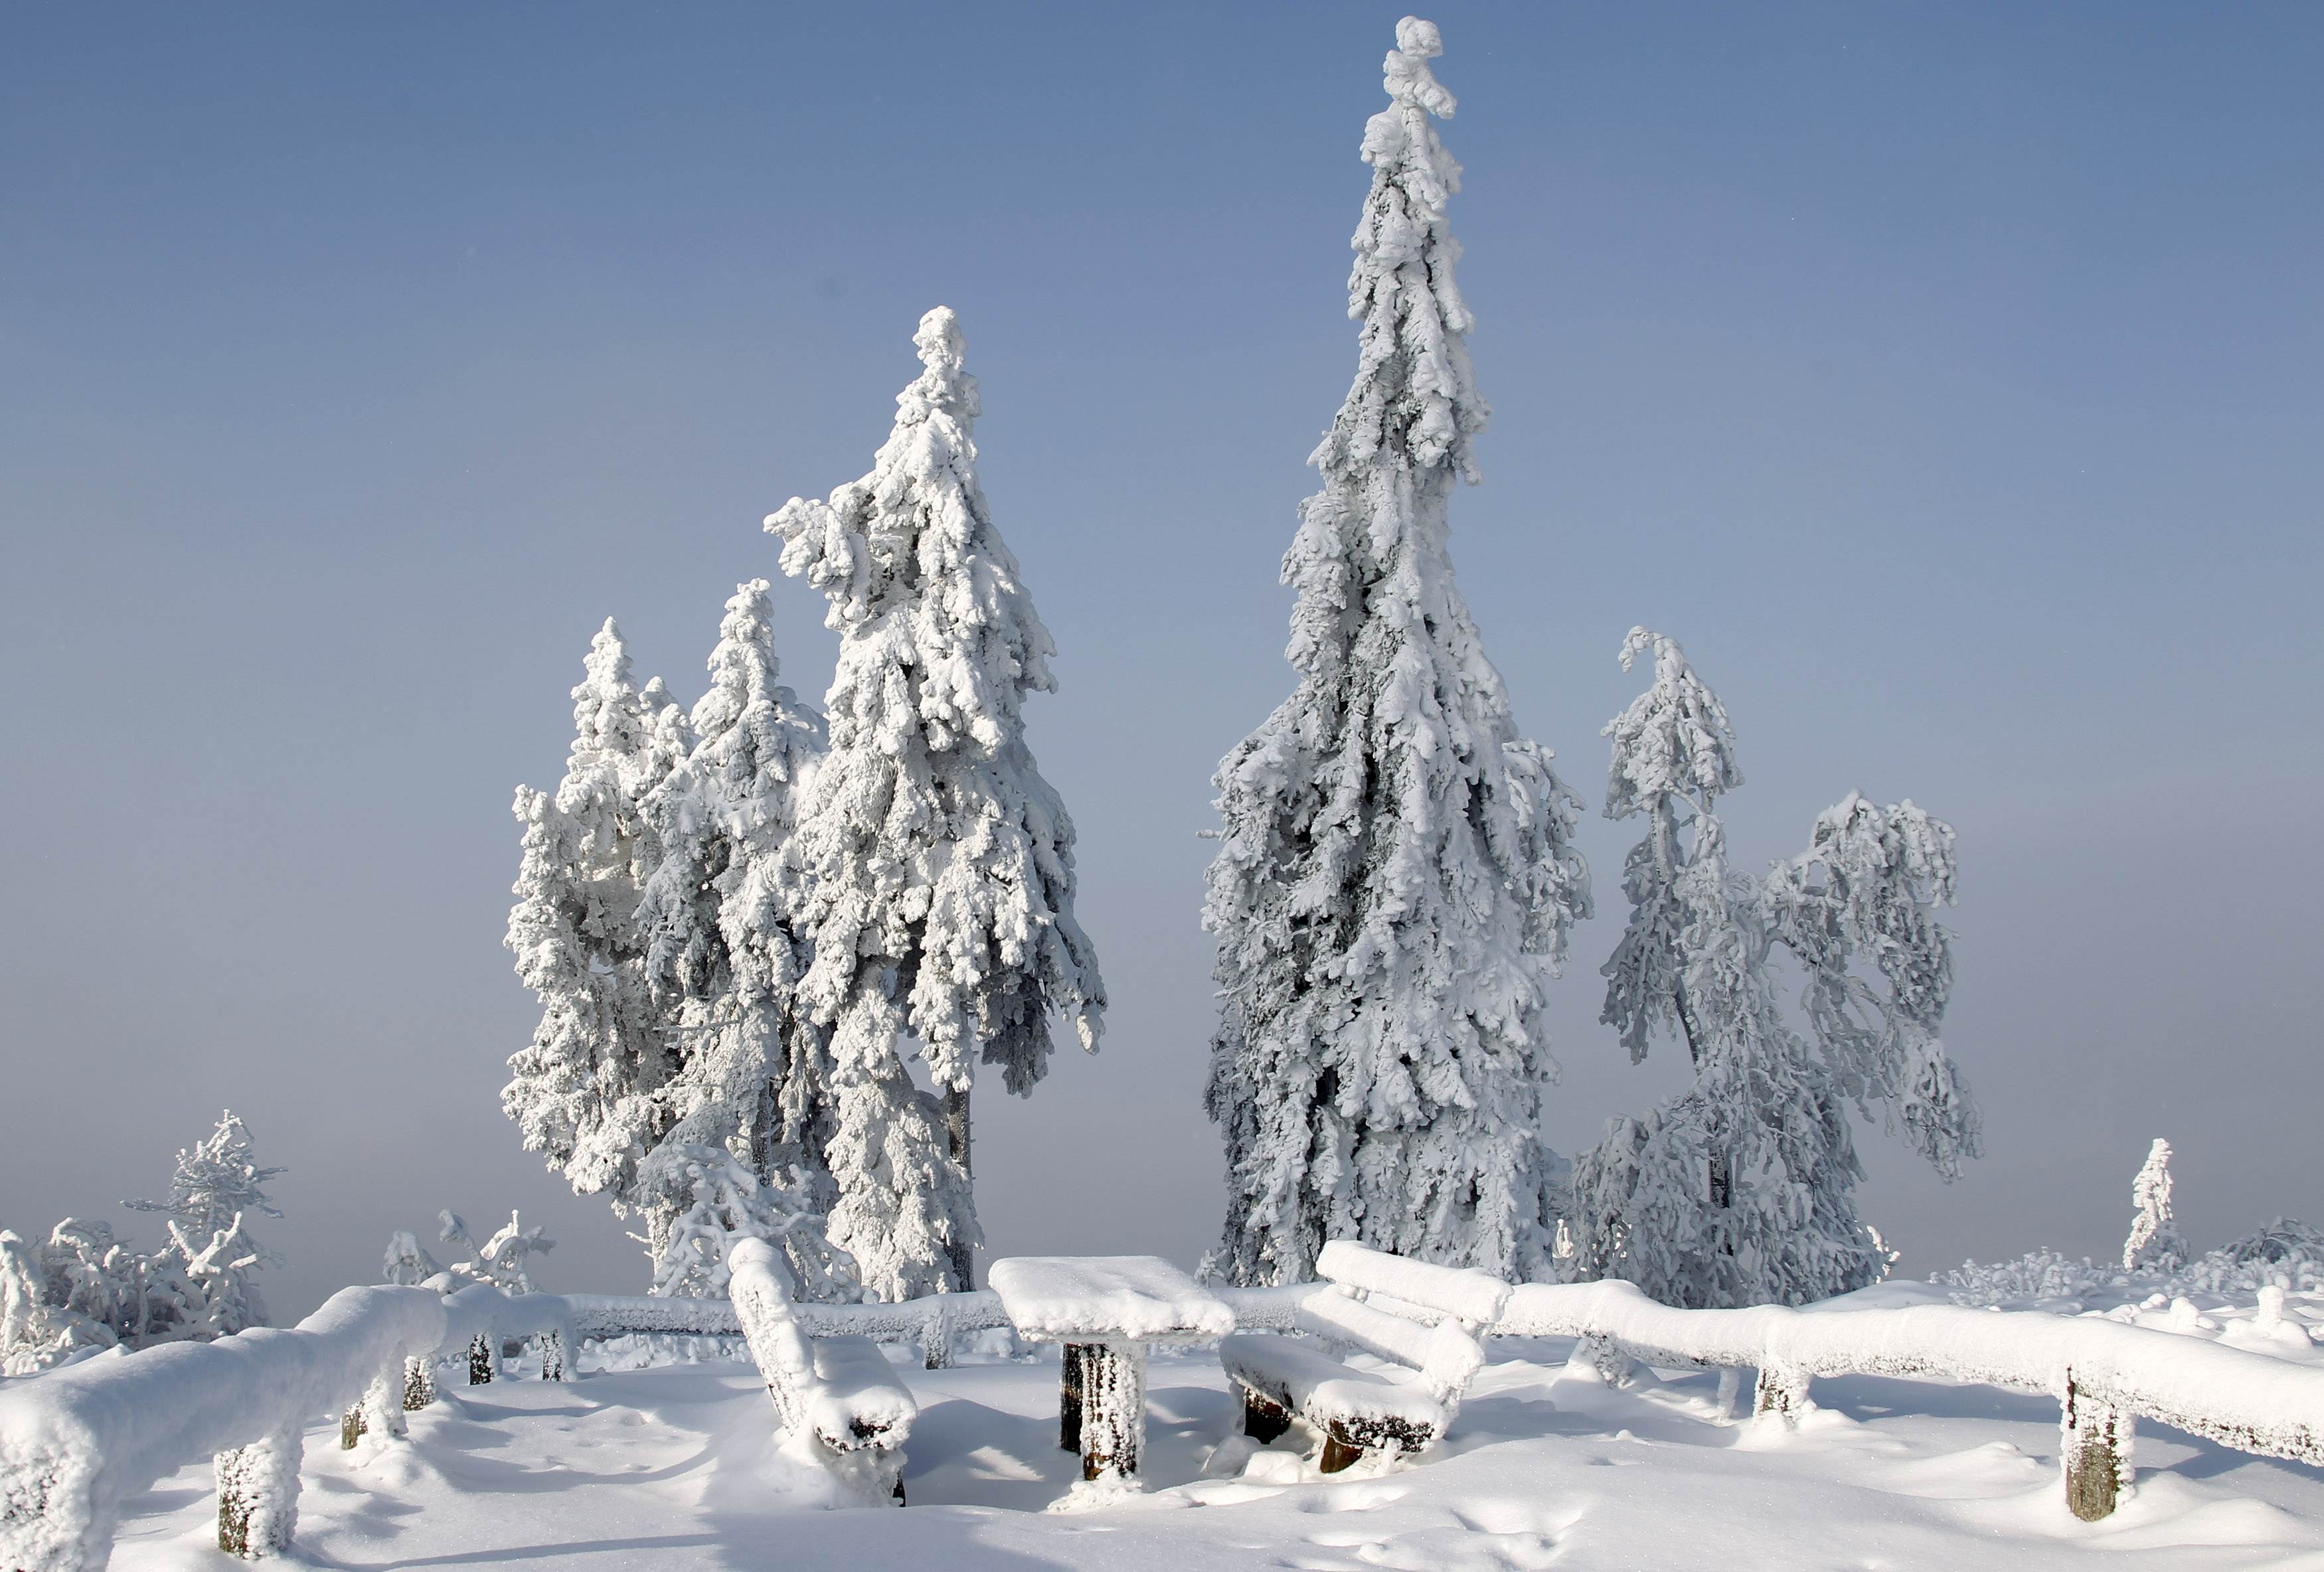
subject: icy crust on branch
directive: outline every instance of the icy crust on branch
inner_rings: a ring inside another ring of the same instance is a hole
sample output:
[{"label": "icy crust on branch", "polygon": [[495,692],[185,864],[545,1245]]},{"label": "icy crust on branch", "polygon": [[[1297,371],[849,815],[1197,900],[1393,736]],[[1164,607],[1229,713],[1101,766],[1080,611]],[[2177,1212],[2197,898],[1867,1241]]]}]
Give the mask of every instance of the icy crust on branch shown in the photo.
[{"label": "icy crust on branch", "polygon": [[[1692,1085],[1639,1118],[1618,1117],[1573,1167],[1563,1201],[1571,1244],[1560,1276],[1627,1278],[1663,1301],[1692,1308],[1821,1300],[1879,1280],[1894,1258],[1857,1214],[1852,1190],[1861,1176],[1851,1118],[1879,1114],[1948,1180],[1980,1148],[1977,1108],[1937,1035],[1952,979],[1949,936],[1933,912],[1954,898],[1953,831],[1908,801],[1882,809],[1854,794],[1817,818],[1808,850],[1757,881],[1730,869],[1716,801],[1742,782],[1727,712],[1674,640],[1640,627],[1622,645],[1623,666],[1652,654],[1653,685],[1605,729],[1612,746],[1607,814],[1647,822],[1624,870],[1632,916],[1609,963],[1603,1020],[1618,1028],[1635,1062],[1657,1034],[1683,1041],[1694,1071]],[[1787,1019],[1772,963],[1779,946],[1802,963],[1805,1038]]]},{"label": "icy crust on branch", "polygon": [[1213,1269],[1240,1283],[1305,1279],[1327,1237],[1344,1235],[1398,1254],[1525,1276],[1545,1262],[1545,1191],[1558,1163],[1537,1138],[1544,1086],[1555,1075],[1540,1016],[1545,988],[1589,901],[1586,869],[1570,840],[1580,804],[1552,771],[1548,751],[1517,735],[1504,687],[1452,578],[1446,512],[1455,476],[1476,477],[1470,443],[1488,415],[1471,372],[1445,207],[1460,178],[1429,117],[1452,107],[1425,63],[1440,48],[1433,25],[1407,18],[1387,69],[1392,104],[1367,126],[1362,154],[1373,170],[1350,282],[1350,314],[1360,322],[1359,370],[1346,400],[1314,457],[1323,488],[1305,501],[1282,575],[1297,592],[1287,657],[1299,674],[1297,690],[1220,765],[1221,849],[1209,871],[1204,927],[1217,936],[1222,1012],[1205,1100],[1227,1143],[1229,1214]]},{"label": "icy crust on branch", "polygon": [[[173,1471],[221,1452],[300,1432],[314,1416],[346,1409],[386,1370],[401,1373],[405,1355],[430,1356],[462,1345],[478,1330],[546,1329],[564,1324],[562,1304],[509,1300],[490,1288],[471,1289],[447,1301],[428,1289],[345,1288],[293,1329],[256,1328],[205,1344],[178,1343],[123,1357],[89,1361],[0,1390],[0,1564],[29,1572],[98,1572],[106,1560],[121,1503]],[[295,1496],[271,1510],[295,1512]]]},{"label": "icy crust on branch", "polygon": [[1024,695],[1051,689],[1051,643],[976,482],[972,427],[980,407],[954,313],[940,307],[923,317],[915,341],[925,371],[898,398],[898,418],[870,473],[821,501],[795,498],[766,521],[783,538],[782,568],[825,592],[842,645],[827,704],[833,749],[814,783],[788,863],[815,957],[800,986],[801,1003],[829,1038],[835,1117],[828,1153],[839,1198],[832,1216],[833,1237],[858,1258],[866,1285],[891,1300],[953,1285],[979,1235],[967,1180],[904,1063],[911,1037],[938,1088],[966,1091],[978,1059],[1000,1068],[1007,1089],[1022,1095],[1047,1072],[1052,1008],[1070,1018],[1085,1049],[1096,1048],[1105,998],[1093,951],[1074,917],[1074,826],[1023,739]]},{"label": "icy crust on branch", "polygon": [[[691,738],[691,749],[641,804],[665,852],[645,882],[638,916],[656,1007],[677,1049],[674,1071],[657,1096],[658,1142],[678,1147],[722,1147],[764,1176],[800,1170],[816,1205],[829,1204],[823,1155],[830,1121],[822,1034],[798,1010],[797,994],[807,955],[780,863],[825,740],[822,720],[779,681],[767,580],[742,582],[726,602],[708,666],[712,683],[684,727],[664,727]],[[639,1172],[650,1257],[664,1262],[676,1212],[689,1203],[660,1173]]]},{"label": "icy crust on branch", "polygon": [[661,844],[641,805],[676,761],[667,747],[657,746],[654,713],[631,679],[631,662],[618,629],[610,617],[591,642],[582,683],[573,689],[575,736],[564,777],[553,794],[519,786],[512,808],[522,832],[519,875],[505,941],[520,979],[539,998],[542,1016],[530,1044],[509,1060],[512,1078],[502,1093],[503,1112],[518,1125],[526,1150],[540,1152],[578,1193],[609,1192],[626,1209],[637,1167],[661,1122],[656,1098],[675,1065],[659,1032],[636,917],[641,887],[661,857]]},{"label": "icy crust on branch", "polygon": [[1519,1337],[1602,1337],[1648,1365],[1751,1367],[1803,1377],[1861,1374],[1978,1383],[2062,1397],[2069,1379],[2089,1400],[2242,1449],[2316,1465],[2324,1463],[2324,1368],[2302,1367],[2252,1353],[2097,1319],[1931,1306],[1808,1310],[1769,1305],[1738,1310],[1688,1310],[1656,1303],[1628,1282],[1610,1281],[1587,1284],[1517,1286],[1496,1332]]},{"label": "icy crust on branch", "polygon": [[1152,1256],[1014,1257],[992,1263],[989,1278],[1020,1335],[1039,1340],[1098,1341],[1108,1339],[1202,1340],[1223,1336],[1236,1329],[1233,1312],[1225,1303],[1167,1261]]}]

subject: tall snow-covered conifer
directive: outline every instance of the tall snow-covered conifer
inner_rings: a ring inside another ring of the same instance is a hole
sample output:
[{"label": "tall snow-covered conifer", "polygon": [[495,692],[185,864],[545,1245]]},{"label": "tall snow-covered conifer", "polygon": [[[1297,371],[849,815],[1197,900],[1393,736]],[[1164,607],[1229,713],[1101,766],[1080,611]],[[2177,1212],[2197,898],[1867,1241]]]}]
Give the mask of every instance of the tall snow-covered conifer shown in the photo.
[{"label": "tall snow-covered conifer", "polygon": [[[1716,799],[1742,784],[1726,712],[1674,641],[1641,627],[1624,641],[1622,665],[1650,654],[1655,668],[1651,686],[1605,730],[1613,745],[1607,814],[1646,817],[1647,832],[1625,863],[1631,920],[1602,972],[1609,983],[1602,1020],[1617,1027],[1636,1062],[1658,1033],[1686,1043],[1694,1081],[1641,1119],[1616,1118],[1599,1145],[1577,1160],[1566,1196],[1574,1247],[1569,1275],[1624,1277],[1662,1301],[1694,1308],[1820,1299],[1877,1281],[1891,1258],[1856,1211],[1851,1190],[1860,1176],[1849,1116],[1880,1108],[1947,1179],[1978,1148],[1976,1109],[1936,1035],[1951,982],[1949,938],[1932,913],[1953,896],[1952,831],[1908,802],[1881,810],[1855,795],[1819,817],[1808,851],[1756,881],[1729,869]],[[1802,962],[1807,1038],[1787,1020],[1770,961],[1779,944]],[[1888,986],[1877,989],[1854,969],[1866,957]]]},{"label": "tall snow-covered conifer", "polygon": [[641,804],[674,762],[655,748],[650,702],[631,684],[631,663],[617,627],[610,617],[592,642],[582,684],[572,690],[576,731],[564,777],[553,795],[519,787],[514,811],[523,831],[520,871],[506,940],[521,979],[539,997],[543,1015],[530,1044],[510,1059],[513,1078],[503,1092],[503,1111],[519,1125],[526,1149],[541,1152],[579,1194],[611,1191],[620,1209],[632,1200],[639,1164],[662,1123],[656,1098],[675,1066],[650,999],[637,912],[643,882],[660,860],[661,845]]},{"label": "tall snow-covered conifer", "polygon": [[[898,397],[898,418],[870,473],[820,501],[794,498],[766,524],[783,538],[782,567],[825,592],[842,646],[827,702],[832,749],[814,784],[789,859],[815,955],[800,991],[830,1038],[837,1124],[825,1153],[839,1193],[830,1234],[857,1261],[864,1285],[890,1298],[971,1285],[978,1231],[969,1179],[968,1089],[978,1061],[998,1067],[1007,1090],[1024,1095],[1047,1071],[1051,1009],[1072,1019],[1084,1049],[1095,1050],[1105,1000],[1095,956],[1074,915],[1074,827],[1025,742],[1020,706],[1027,693],[1052,690],[1052,645],[976,482],[972,427],[981,409],[954,313],[940,307],[923,317],[914,339],[925,371]],[[942,1107],[917,1091],[907,1068],[907,1037],[916,1040]]]},{"label": "tall snow-covered conifer", "polygon": [[2134,1181],[2133,1194],[2135,1214],[2123,1250],[2123,1266],[2128,1270],[2154,1269],[2167,1272],[2187,1264],[2191,1251],[2176,1224],[2172,1203],[2173,1181],[2169,1168],[2172,1150],[2165,1138],[2154,1138],[2148,1156]]},{"label": "tall snow-covered conifer", "polygon": [[[678,1147],[721,1147],[769,1180],[801,1169],[820,1205],[830,1204],[819,1151],[826,1133],[819,1032],[795,1007],[803,951],[778,869],[797,819],[800,792],[824,741],[821,721],[778,680],[767,580],[741,584],[727,602],[708,666],[713,684],[683,726],[673,709],[656,718],[657,749],[686,757],[643,804],[665,853],[649,879],[639,915],[658,1001],[678,1048],[676,1067],[659,1092],[660,1141]],[[678,1204],[659,1183],[643,1185],[650,1255],[659,1263]]]},{"label": "tall snow-covered conifer", "polygon": [[1205,1101],[1227,1144],[1229,1213],[1213,1269],[1244,1283],[1304,1280],[1326,1239],[1342,1236],[1420,1258],[1530,1277],[1546,1266],[1545,1196],[1559,1163],[1537,1135],[1544,1086],[1555,1076],[1540,1016],[1545,988],[1589,899],[1586,869],[1569,841],[1579,804],[1551,770],[1548,751],[1521,738],[1452,572],[1446,512],[1456,479],[1477,480],[1471,447],[1489,412],[1473,382],[1446,211],[1461,174],[1430,122],[1455,109],[1426,63],[1442,51],[1434,24],[1406,17],[1384,68],[1390,106],[1368,124],[1360,153],[1374,175],[1354,244],[1349,315],[1360,324],[1359,369],[1345,403],[1313,458],[1324,484],[1305,504],[1282,575],[1298,593],[1287,656],[1301,676],[1295,694],[1219,768],[1223,844],[1210,870],[1205,926],[1216,935],[1222,1007]]}]

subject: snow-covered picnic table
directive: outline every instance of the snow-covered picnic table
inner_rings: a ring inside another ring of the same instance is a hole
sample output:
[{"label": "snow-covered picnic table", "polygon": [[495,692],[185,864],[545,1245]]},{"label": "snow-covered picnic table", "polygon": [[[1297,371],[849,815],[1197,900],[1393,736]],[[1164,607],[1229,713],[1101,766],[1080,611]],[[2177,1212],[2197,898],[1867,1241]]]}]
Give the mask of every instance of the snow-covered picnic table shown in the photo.
[{"label": "snow-covered picnic table", "polygon": [[1168,1262],[1154,1256],[1015,1257],[992,1263],[988,1282],[1019,1335],[1030,1340],[1062,1344],[1061,1448],[1080,1452],[1086,1481],[1111,1472],[1129,1481],[1138,1477],[1144,1433],[1146,1349],[1149,1345],[1209,1341],[1234,1331],[1232,1309]]}]

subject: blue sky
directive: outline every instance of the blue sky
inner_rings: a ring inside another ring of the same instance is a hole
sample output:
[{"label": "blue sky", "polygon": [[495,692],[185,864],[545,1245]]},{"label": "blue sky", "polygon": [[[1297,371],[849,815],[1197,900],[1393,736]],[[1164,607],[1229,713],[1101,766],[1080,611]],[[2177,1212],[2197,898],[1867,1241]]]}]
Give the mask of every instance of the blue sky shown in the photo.
[{"label": "blue sky", "polygon": [[[956,307],[984,390],[983,483],[1059,648],[1060,694],[1031,703],[1032,742],[1082,826],[1083,906],[1115,1001],[1103,1055],[1065,1061],[1030,1102],[980,1099],[979,1193],[995,1251],[1154,1249],[1191,1262],[1218,1226],[1218,1148],[1197,1105],[1211,1006],[1199,908],[1212,766],[1290,686],[1277,562],[1355,356],[1342,290],[1366,171],[1354,155],[1398,8],[1327,6],[8,8],[0,18],[0,701],[7,900],[0,905],[0,1221],[27,1232],[163,1183],[169,1154],[231,1103],[281,1163],[282,1310],[372,1273],[388,1229],[517,1206],[562,1236],[551,1285],[613,1289],[639,1276],[619,1227],[520,1153],[495,1096],[534,1016],[499,946],[516,857],[511,788],[558,774],[581,653],[604,615],[688,699],[736,579],[774,576],[787,679],[818,696],[831,668],[818,597],[780,579],[761,514],[862,473],[887,427],[923,309]],[[1748,785],[1729,802],[1732,849],[1747,865],[1789,852],[1847,790],[1919,801],[1960,831],[1960,982],[1947,1037],[1987,1107],[1989,1155],[1950,1189],[1868,1130],[1867,1209],[1923,1272],[1976,1253],[2115,1248],[2148,1138],[2172,1136],[2190,1233],[2212,1244],[2282,1211],[2321,1221],[2319,888],[2319,497],[2324,497],[2324,14],[2310,5],[1440,6],[1478,374],[1497,414],[1452,519],[1462,579],[1519,714],[1596,809],[1606,767],[1598,729],[1636,689],[1613,656],[1633,622],[1679,637],[1735,717]],[[1598,967],[1619,929],[1622,828],[1586,826],[1600,901],[1556,997],[1556,1145],[1570,1152],[1674,1084],[1675,1054],[1634,1071],[1596,1018]]]}]

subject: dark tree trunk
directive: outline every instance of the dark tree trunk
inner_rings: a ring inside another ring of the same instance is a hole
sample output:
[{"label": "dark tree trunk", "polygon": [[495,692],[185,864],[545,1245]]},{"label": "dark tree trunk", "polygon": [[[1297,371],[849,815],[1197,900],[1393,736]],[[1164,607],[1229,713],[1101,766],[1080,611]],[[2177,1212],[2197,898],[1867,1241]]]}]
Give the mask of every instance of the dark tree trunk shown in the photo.
[{"label": "dark tree trunk", "polygon": [[[965,1177],[971,1173],[971,1093],[968,1086],[941,1088],[940,1099],[949,1154]],[[964,1239],[952,1242],[950,1252],[955,1288],[963,1292],[974,1290],[973,1246]]]}]

